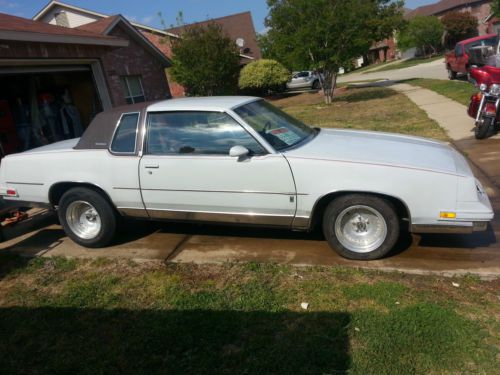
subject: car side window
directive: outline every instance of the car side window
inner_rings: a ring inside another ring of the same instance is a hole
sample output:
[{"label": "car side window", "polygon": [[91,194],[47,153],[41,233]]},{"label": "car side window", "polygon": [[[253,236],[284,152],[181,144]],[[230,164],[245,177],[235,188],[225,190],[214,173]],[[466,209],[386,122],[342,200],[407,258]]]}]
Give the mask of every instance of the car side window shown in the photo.
[{"label": "car side window", "polygon": [[180,112],[158,112],[148,114],[147,127],[147,153],[153,155],[229,155],[229,150],[236,145],[244,146],[254,155],[264,154],[265,150],[242,126],[226,113],[193,111],[184,111]]},{"label": "car side window", "polygon": [[112,152],[121,153],[134,154],[136,150],[136,144],[137,130],[139,119],[140,113],[124,113],[121,117],[113,138],[110,148]]}]

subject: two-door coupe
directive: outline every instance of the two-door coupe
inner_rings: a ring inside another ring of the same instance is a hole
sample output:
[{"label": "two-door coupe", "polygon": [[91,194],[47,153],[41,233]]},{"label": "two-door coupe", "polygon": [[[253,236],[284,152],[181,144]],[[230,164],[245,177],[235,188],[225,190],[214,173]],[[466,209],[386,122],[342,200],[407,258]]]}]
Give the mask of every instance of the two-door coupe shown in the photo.
[{"label": "two-door coupe", "polygon": [[401,231],[467,233],[485,228],[494,215],[488,197],[461,154],[444,143],[422,138],[385,133],[311,128],[259,98],[247,97],[210,97],[176,99],[153,103],[142,103],[105,111],[96,117],[80,139],[68,140],[6,157],[2,161],[0,171],[0,193],[5,199],[33,202],[57,208],[61,224],[69,237],[85,247],[102,247],[108,245],[115,235],[120,216],[156,220],[211,222],[280,227],[307,231],[320,224],[331,247],[343,256],[354,259],[375,259],[386,255],[394,246]]}]

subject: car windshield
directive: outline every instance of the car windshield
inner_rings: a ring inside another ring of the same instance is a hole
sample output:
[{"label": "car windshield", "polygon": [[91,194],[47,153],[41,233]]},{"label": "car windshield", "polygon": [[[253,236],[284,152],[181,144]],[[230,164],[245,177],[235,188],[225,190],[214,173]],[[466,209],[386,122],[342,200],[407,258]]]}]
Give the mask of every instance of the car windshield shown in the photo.
[{"label": "car windshield", "polygon": [[280,151],[284,150],[300,143],[307,139],[311,136],[315,134],[315,130],[263,100],[259,100],[238,107],[234,110],[239,116],[265,139],[275,150]]},{"label": "car windshield", "polygon": [[494,47],[495,49],[498,43],[498,36],[488,38],[479,40],[465,45],[465,49],[468,54],[470,50],[470,49],[475,47],[486,46]]}]

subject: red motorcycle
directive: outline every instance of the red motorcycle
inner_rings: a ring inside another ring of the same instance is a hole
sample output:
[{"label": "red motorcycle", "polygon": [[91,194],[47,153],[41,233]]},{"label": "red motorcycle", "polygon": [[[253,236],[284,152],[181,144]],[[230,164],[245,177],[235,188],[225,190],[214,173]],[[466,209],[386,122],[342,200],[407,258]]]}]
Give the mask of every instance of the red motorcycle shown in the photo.
[{"label": "red motorcycle", "polygon": [[468,109],[468,115],[475,119],[475,126],[474,131],[476,139],[483,139],[496,131],[500,120],[499,106],[500,104],[500,68],[493,66],[476,67],[471,69],[470,74],[471,81],[478,87],[480,91],[472,96],[470,102]]}]

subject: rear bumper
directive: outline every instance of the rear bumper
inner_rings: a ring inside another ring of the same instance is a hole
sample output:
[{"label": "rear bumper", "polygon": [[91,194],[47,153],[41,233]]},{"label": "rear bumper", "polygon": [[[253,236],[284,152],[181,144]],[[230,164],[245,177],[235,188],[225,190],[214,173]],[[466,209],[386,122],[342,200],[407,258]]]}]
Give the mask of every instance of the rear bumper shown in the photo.
[{"label": "rear bumper", "polygon": [[411,225],[411,232],[416,233],[444,233],[455,234],[469,234],[474,232],[485,231],[488,226],[489,221],[475,221],[477,222],[460,223],[460,225],[456,225],[442,224],[444,225],[436,224],[429,225],[425,224]]}]

